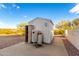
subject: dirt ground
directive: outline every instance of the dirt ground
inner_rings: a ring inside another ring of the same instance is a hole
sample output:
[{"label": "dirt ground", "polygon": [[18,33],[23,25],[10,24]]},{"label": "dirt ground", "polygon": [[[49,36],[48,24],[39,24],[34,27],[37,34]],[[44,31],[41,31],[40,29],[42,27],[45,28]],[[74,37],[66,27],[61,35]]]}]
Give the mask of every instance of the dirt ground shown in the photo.
[{"label": "dirt ground", "polygon": [[[32,44],[24,43],[26,42],[21,42],[17,44],[13,45],[9,47],[3,48],[5,49],[0,49],[0,55],[3,56],[68,56],[66,49],[63,43],[62,39],[65,39],[62,37],[63,38],[59,37],[55,37],[53,43],[50,45],[43,44],[43,46],[39,48],[35,48]],[[16,37],[15,38],[16,40]]]},{"label": "dirt ground", "polygon": [[12,35],[10,36],[0,36],[0,49],[13,45],[24,41],[24,36]]}]

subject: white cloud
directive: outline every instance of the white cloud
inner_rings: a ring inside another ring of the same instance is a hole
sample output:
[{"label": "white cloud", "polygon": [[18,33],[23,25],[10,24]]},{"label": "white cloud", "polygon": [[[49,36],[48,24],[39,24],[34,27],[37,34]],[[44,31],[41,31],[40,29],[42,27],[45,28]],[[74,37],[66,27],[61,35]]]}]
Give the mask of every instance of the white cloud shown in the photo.
[{"label": "white cloud", "polygon": [[[5,4],[1,3],[0,4],[0,9],[3,9],[10,8],[9,6],[8,8]],[[19,9],[20,9],[20,6],[17,5],[13,3],[11,6],[12,8]]]},{"label": "white cloud", "polygon": [[21,7],[19,6],[15,7],[18,9]]},{"label": "white cloud", "polygon": [[71,13],[79,14],[79,4],[76,4],[73,8],[68,11]]},{"label": "white cloud", "polygon": [[4,4],[0,4],[0,9],[5,8],[7,8]]},{"label": "white cloud", "polygon": [[15,4],[12,4],[12,7],[15,8],[19,9],[21,7]]}]

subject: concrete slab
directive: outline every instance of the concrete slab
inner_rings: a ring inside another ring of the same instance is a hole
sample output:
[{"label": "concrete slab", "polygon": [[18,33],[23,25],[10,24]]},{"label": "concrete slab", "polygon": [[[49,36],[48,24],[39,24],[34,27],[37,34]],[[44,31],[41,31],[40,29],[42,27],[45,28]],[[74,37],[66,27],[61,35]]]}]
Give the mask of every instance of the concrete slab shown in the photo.
[{"label": "concrete slab", "polygon": [[4,56],[67,56],[68,55],[63,43],[61,39],[59,38],[55,38],[55,39],[52,45],[43,45],[43,47],[37,48],[36,48],[31,44],[26,43],[24,42],[11,46],[0,50],[0,54],[2,54]]}]

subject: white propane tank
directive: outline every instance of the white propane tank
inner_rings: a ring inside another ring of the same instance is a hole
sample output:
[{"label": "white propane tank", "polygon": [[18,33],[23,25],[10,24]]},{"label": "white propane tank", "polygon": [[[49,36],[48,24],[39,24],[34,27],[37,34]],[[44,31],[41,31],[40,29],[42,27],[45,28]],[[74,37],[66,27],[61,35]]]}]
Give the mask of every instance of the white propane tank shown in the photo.
[{"label": "white propane tank", "polygon": [[43,34],[42,33],[38,33],[38,39],[37,44],[40,44],[41,46],[43,39]]}]

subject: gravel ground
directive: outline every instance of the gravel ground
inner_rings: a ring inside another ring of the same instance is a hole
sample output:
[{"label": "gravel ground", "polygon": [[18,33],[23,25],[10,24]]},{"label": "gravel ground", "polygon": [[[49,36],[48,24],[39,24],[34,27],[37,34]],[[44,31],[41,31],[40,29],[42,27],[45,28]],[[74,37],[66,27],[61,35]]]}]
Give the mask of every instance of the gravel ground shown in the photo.
[{"label": "gravel ground", "polygon": [[62,39],[66,48],[67,51],[69,56],[79,56],[79,50],[66,39]]},{"label": "gravel ground", "polygon": [[22,36],[14,35],[16,36],[12,35],[14,36],[0,36],[0,49],[2,49],[6,47],[8,47],[15,44],[19,43],[24,41],[24,36]]},{"label": "gravel ground", "polygon": [[62,40],[61,39],[63,38],[59,37],[55,37],[53,43],[49,45],[43,44],[43,46],[38,48],[36,48],[31,44],[27,44],[29,43],[22,42],[18,44],[13,45],[9,47],[3,48],[5,49],[0,49],[0,55],[3,56],[68,56],[67,52]]}]

